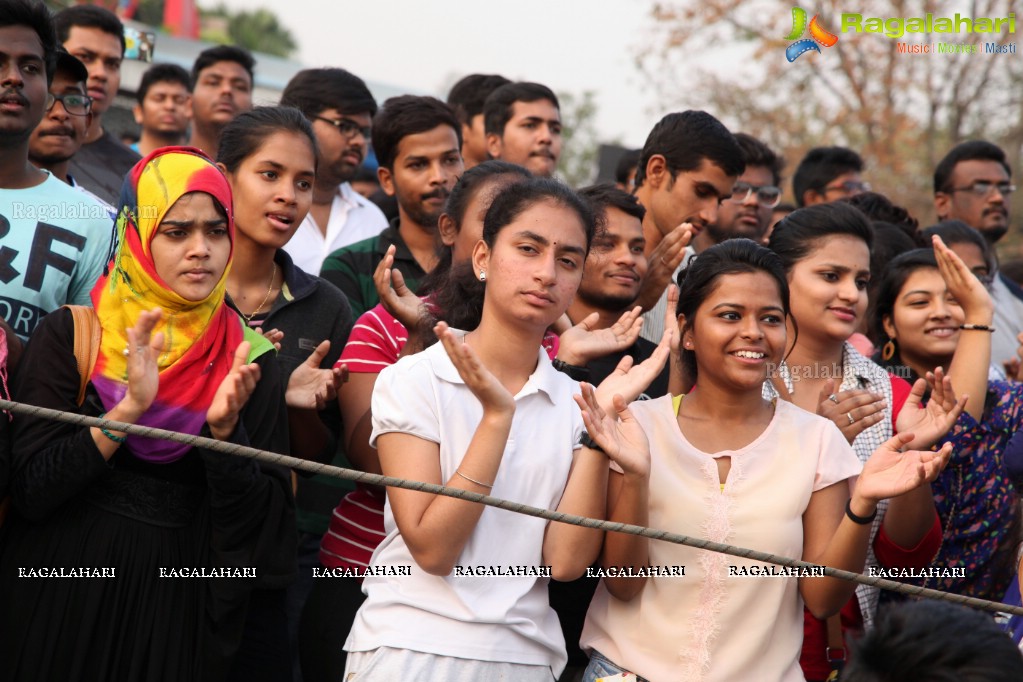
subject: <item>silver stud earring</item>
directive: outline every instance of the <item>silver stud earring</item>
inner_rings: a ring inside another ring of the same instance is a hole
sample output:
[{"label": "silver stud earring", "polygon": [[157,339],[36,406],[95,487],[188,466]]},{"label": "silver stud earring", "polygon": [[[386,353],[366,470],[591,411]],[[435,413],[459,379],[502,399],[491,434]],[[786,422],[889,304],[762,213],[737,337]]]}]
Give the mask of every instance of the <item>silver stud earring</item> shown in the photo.
[{"label": "silver stud earring", "polygon": [[479,278],[480,282],[485,283],[486,281],[486,271],[481,269],[480,272]]}]

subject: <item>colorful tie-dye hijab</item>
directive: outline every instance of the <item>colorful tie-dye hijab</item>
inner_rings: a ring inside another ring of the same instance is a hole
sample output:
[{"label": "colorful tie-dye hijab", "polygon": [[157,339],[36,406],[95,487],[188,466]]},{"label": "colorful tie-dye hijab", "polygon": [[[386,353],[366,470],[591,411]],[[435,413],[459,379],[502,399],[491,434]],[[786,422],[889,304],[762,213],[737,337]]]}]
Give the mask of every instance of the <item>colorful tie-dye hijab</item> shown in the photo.
[{"label": "colorful tie-dye hijab", "polygon": [[[266,339],[246,329],[237,313],[224,303],[229,263],[212,292],[203,300],[194,303],[179,296],[158,276],[151,253],[152,240],[164,216],[179,198],[190,192],[206,192],[226,213],[233,254],[234,232],[231,189],[224,176],[200,150],[187,147],[167,147],[155,151],[137,163],[128,174],[122,188],[112,259],[90,294],[102,329],[101,345],[91,380],[106,410],[110,410],[123,398],[127,389],[127,329],[135,325],[141,312],[160,306],[165,313],[153,333],[164,332],[164,350],[158,357],[159,387],[156,399],[137,424],[199,435],[218,387],[230,370],[235,349],[244,339],[252,342],[250,360],[273,348]],[[152,463],[168,463],[181,459],[191,446],[129,435],[128,444],[133,455]]]}]

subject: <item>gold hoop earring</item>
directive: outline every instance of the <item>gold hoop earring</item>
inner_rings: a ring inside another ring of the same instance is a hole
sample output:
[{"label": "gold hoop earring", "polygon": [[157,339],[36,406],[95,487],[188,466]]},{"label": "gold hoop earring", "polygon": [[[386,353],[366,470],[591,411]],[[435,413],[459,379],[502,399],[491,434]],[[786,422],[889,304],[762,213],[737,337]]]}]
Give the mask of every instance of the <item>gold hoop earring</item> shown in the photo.
[{"label": "gold hoop earring", "polygon": [[895,353],[896,349],[895,344],[893,339],[891,339],[883,345],[881,355],[882,360],[887,361],[891,360]]}]

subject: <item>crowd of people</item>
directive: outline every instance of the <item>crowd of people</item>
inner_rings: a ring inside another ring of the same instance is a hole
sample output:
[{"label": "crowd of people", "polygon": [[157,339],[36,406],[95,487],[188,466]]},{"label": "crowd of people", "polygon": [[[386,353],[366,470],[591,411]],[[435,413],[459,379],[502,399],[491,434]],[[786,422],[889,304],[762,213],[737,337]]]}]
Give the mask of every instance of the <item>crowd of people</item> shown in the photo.
[{"label": "crowd of people", "polygon": [[[18,402],[134,425],[151,426],[374,473],[447,486],[569,514],[644,526],[1018,606],[1023,555],[1023,290],[994,252],[1010,228],[1011,170],[1003,150],[986,140],[961,141],[934,169],[934,225],[927,228],[891,199],[899,188],[870,188],[868,167],[854,150],[834,146],[810,149],[791,176],[793,204],[782,204],[784,160],[767,142],[728,128],[704,111],[669,112],[619,164],[616,182],[573,189],[557,178],[563,135],[558,97],[543,84],[474,73],[457,82],[446,99],[406,94],[378,103],[360,77],[338,67],[297,72],[274,106],[253,106],[254,57],[232,45],[206,49],[191,68],[155,63],[142,77],[133,114],[142,134],[129,149],[103,123],[119,88],[125,31],[114,13],[82,4],[52,15],[39,0],[1,0],[0,22],[0,394]],[[11,413],[0,420],[0,680],[234,681],[449,680],[617,681],[1023,679],[1023,621],[901,596],[822,575],[631,535],[554,522],[445,496],[360,484],[120,431]]]}]

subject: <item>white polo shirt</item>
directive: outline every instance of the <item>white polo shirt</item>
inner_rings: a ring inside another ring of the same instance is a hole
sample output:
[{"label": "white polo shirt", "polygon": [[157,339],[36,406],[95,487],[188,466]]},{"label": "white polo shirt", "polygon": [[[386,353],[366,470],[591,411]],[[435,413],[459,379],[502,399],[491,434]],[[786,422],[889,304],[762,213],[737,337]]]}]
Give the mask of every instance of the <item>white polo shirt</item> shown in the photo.
[{"label": "white polo shirt", "polygon": [[340,185],[333,198],[325,237],[316,223],[310,211],[284,249],[298,267],[309,274],[319,275],[323,261],[334,251],[354,243],[377,235],[387,227],[387,220],[379,208],[354,190],[348,182]]},{"label": "white polo shirt", "polygon": [[[547,577],[457,575],[459,567],[541,567],[542,547],[547,521],[486,506],[451,575],[444,577],[428,574],[417,565],[396,526],[389,501],[385,508],[385,538],[373,554],[371,566],[411,566],[411,576],[366,577],[362,587],[368,598],[359,611],[344,648],[349,651],[368,651],[383,646],[467,659],[550,666],[557,677],[567,662],[565,644],[557,616],[549,605]],[[492,491],[494,496],[553,510],[560,502],[583,427],[581,415],[571,396],[580,391],[577,383],[553,368],[544,349],[537,348],[538,367],[515,397],[516,408],[510,435]],[[373,443],[380,434],[394,432],[409,433],[438,444],[442,480],[448,480],[459,466],[483,414],[481,405],[464,383],[439,342],[425,352],[403,358],[380,373],[372,397]]]}]

